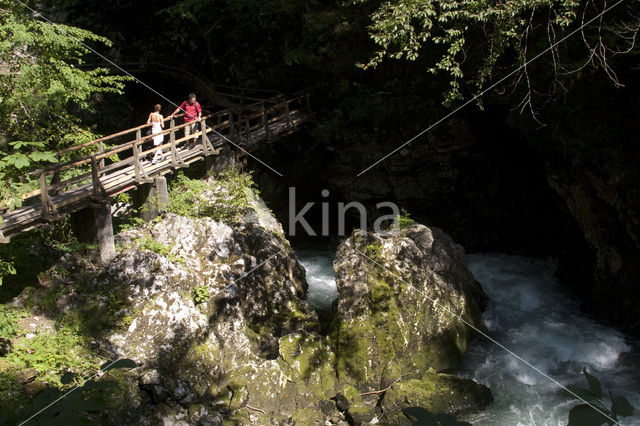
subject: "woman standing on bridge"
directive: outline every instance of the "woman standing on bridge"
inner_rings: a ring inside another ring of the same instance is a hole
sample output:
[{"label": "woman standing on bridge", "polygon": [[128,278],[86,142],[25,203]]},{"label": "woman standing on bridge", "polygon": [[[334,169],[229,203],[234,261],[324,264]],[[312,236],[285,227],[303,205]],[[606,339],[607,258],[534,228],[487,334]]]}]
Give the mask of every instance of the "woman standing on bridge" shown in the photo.
[{"label": "woman standing on bridge", "polygon": [[161,160],[163,155],[162,149],[160,147],[162,144],[164,139],[164,135],[157,133],[161,133],[164,127],[164,120],[163,116],[159,113],[161,109],[161,105],[157,103],[154,107],[154,112],[150,113],[148,118],[147,123],[152,125],[151,129],[151,133],[156,136],[153,136],[153,140],[154,146],[158,147],[155,152],[153,157],[152,164],[154,164]]}]

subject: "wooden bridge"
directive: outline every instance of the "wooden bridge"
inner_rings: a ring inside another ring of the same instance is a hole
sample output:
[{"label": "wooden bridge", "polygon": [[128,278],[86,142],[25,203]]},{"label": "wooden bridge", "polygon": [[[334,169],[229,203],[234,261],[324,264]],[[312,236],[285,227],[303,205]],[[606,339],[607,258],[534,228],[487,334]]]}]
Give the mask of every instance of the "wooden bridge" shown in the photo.
[{"label": "wooden bridge", "polygon": [[[27,173],[31,180],[39,178],[39,187],[23,196],[23,206],[12,211],[0,211],[3,221],[0,227],[0,242],[8,243],[11,237],[88,207],[107,204],[110,197],[132,189],[141,184],[149,183],[173,170],[186,167],[193,163],[218,154],[223,146],[229,142],[249,152],[260,144],[293,132],[299,128],[309,113],[308,95],[287,99],[280,95],[264,99],[228,94],[225,99],[234,99],[238,104],[202,117],[199,131],[188,137],[180,137],[186,124],[176,125],[175,119],[165,118],[165,143],[161,146],[166,156],[162,161],[152,164],[151,157],[157,148],[150,142],[151,136],[146,135],[150,125],[142,125],[68,148],[57,153],[59,158],[78,157],[71,160],[50,165],[42,169]],[[189,148],[187,142],[195,136],[199,140],[195,147]],[[175,114],[179,118],[184,114]]]}]

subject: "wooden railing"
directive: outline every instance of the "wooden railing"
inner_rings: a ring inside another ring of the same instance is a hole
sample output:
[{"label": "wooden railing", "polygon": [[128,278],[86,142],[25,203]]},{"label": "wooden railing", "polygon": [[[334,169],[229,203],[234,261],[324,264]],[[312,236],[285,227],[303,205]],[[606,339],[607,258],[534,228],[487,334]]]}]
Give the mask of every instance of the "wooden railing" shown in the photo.
[{"label": "wooden railing", "polygon": [[[165,118],[164,123],[169,125],[161,134],[168,136],[161,148],[170,154],[166,160],[155,165],[146,159],[158,148],[145,144],[153,137],[145,133],[152,125],[145,124],[59,151],[58,159],[79,154],[78,158],[49,165],[44,168],[27,173],[31,180],[38,179],[40,187],[23,195],[23,207],[12,211],[0,211],[4,220],[0,228],[0,241],[11,235],[30,229],[41,222],[60,219],[62,215],[80,209],[84,205],[96,200],[102,200],[133,188],[139,184],[153,181],[154,177],[188,165],[207,156],[217,154],[220,147],[230,140],[233,144],[249,151],[258,143],[295,130],[308,112],[308,94],[290,99],[285,99],[279,96],[268,99],[252,99],[250,103],[229,108],[202,116],[200,130],[187,137],[178,137],[178,132],[190,123],[177,124],[175,119],[184,116],[178,113],[174,118]],[[186,142],[193,138],[201,139],[201,143],[195,149],[186,149]]]}]

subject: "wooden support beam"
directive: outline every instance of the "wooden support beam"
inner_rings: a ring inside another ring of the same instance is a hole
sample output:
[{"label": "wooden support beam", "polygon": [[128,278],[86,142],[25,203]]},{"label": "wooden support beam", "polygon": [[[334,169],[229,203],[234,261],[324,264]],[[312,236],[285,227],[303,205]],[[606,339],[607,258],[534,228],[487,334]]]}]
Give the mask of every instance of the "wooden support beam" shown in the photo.
[{"label": "wooden support beam", "polygon": [[146,222],[150,221],[167,210],[169,202],[167,182],[165,176],[157,176],[152,183],[140,185],[135,193],[133,198],[134,206],[140,213],[140,217]]},{"label": "wooden support beam", "polygon": [[91,203],[85,208],[77,211],[71,214],[71,224],[72,230],[78,241],[90,244],[98,244],[100,259],[103,264],[109,263],[116,255],[114,243],[111,210],[111,206],[107,201],[100,203]]},{"label": "wooden support beam", "polygon": [[103,264],[108,264],[115,257],[116,253],[115,249],[111,210],[111,205],[105,202],[102,206],[96,209],[96,215],[97,241],[99,246],[100,258]]}]

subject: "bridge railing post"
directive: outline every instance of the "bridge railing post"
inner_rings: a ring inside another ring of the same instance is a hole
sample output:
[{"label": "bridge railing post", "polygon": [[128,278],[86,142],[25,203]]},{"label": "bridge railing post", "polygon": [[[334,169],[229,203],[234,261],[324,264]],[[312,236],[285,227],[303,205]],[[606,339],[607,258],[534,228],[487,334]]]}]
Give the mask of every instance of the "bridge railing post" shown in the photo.
[{"label": "bridge railing post", "polygon": [[99,178],[100,168],[100,163],[96,159],[95,154],[91,156],[91,171],[92,175],[93,195],[94,199],[107,199],[108,197],[107,193]]},{"label": "bridge railing post", "polygon": [[205,156],[210,154],[213,150],[213,148],[209,140],[207,133],[207,129],[206,118],[202,118],[200,126],[201,126],[202,137],[202,145],[203,153]]},{"label": "bridge railing post", "polygon": [[135,176],[136,181],[140,181],[141,179],[141,175],[139,157],[139,149],[137,140],[141,138],[141,131],[137,129],[136,136],[136,141],[134,142],[132,147],[133,151],[133,160],[134,164]]},{"label": "bridge railing post", "polygon": [[234,142],[236,139],[236,132],[234,116],[234,111],[232,108],[229,113],[229,117],[230,133],[231,138]]},{"label": "bridge railing post", "polygon": [[51,200],[48,193],[48,187],[46,175],[46,171],[43,170],[40,174],[39,180],[40,182],[41,208],[41,217],[45,220],[58,217],[58,215],[55,206]]},{"label": "bridge railing post", "polygon": [[176,142],[175,120],[172,118],[170,121],[170,130],[171,128],[170,137],[171,161],[172,167],[177,168],[178,166],[178,155]]},{"label": "bridge railing post", "polygon": [[285,112],[286,118],[287,128],[290,128],[292,124],[290,113],[289,103],[286,99],[285,102]]},{"label": "bridge railing post", "polygon": [[[103,157],[99,160],[99,164],[98,165],[100,169],[103,169],[105,166],[105,158]],[[101,142],[99,142],[99,152],[100,154],[104,153],[104,144],[101,140]]]},{"label": "bridge railing post", "polygon": [[262,117],[263,123],[265,130],[265,135],[266,139],[270,139],[270,129],[269,125],[268,114],[266,109],[265,102],[263,101],[261,106],[262,108],[262,112],[263,116]]}]

